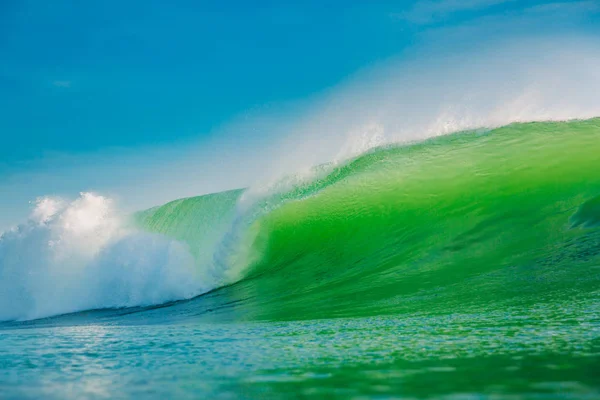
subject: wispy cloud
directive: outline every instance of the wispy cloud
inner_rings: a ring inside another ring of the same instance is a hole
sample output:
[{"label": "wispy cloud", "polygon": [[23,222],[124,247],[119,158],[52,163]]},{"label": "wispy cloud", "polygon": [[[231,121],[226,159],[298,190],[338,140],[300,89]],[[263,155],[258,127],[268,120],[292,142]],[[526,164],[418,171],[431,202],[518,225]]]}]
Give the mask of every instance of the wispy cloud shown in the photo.
[{"label": "wispy cloud", "polygon": [[567,12],[571,13],[576,12],[582,13],[591,12],[600,12],[600,3],[596,0],[584,0],[580,1],[570,2],[565,1],[561,2],[555,2],[536,5],[528,8],[524,11],[531,13],[536,13],[541,14],[559,12]]},{"label": "wispy cloud", "polygon": [[72,82],[67,80],[54,80],[52,83],[53,86],[63,88],[70,88],[72,84]]},{"label": "wispy cloud", "polygon": [[423,0],[418,2],[406,12],[391,14],[392,18],[407,21],[416,24],[424,25],[434,23],[444,19],[458,12],[483,10],[484,9],[506,3],[516,1],[514,0]]}]

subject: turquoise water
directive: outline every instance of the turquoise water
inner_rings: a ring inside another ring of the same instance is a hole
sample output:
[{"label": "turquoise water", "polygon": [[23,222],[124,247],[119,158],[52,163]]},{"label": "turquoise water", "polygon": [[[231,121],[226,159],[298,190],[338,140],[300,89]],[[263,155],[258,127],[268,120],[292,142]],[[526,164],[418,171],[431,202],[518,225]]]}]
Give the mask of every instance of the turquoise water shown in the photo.
[{"label": "turquoise water", "polygon": [[[267,323],[215,323],[201,317],[194,323],[176,323],[172,320],[162,321],[163,310],[149,311],[151,315],[88,317],[81,316],[68,321],[55,321],[59,326],[3,331],[0,335],[2,353],[0,374],[3,398],[43,398],[64,399],[95,398],[301,398],[313,397],[358,398],[366,396],[436,398],[486,398],[500,395],[535,398],[595,398],[599,396],[598,373],[600,366],[600,322],[589,315],[598,315],[597,305],[579,304],[580,310],[558,305],[552,310],[526,310],[510,309],[481,314],[452,313],[440,316],[383,317]],[[129,318],[134,325],[121,325]]]},{"label": "turquoise water", "polygon": [[[4,269],[20,279],[17,289],[5,290],[0,313],[17,316],[0,324],[0,392],[4,398],[460,398],[599,398],[600,388],[600,120],[515,124],[492,130],[459,133],[409,145],[374,149],[342,164],[317,166],[311,178],[280,185],[260,196],[247,189],[183,199],[134,214],[127,224],[144,234],[113,239],[84,267],[103,279],[90,298],[71,291],[68,296],[96,306],[53,304],[70,286],[46,287],[46,297],[37,297],[31,288],[38,288],[43,265],[25,276],[18,275],[16,245],[47,242],[23,240],[56,229],[48,223],[10,233],[0,239],[0,257]],[[88,276],[78,271],[68,279]]]}]

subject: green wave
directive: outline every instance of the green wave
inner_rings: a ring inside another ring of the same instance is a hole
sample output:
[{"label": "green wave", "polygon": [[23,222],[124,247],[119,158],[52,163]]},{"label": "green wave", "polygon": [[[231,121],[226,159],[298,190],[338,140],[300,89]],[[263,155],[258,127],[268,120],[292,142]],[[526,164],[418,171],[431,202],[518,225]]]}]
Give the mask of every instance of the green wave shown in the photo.
[{"label": "green wave", "polygon": [[239,190],[180,200],[137,214],[136,220],[143,229],[168,235],[188,244],[200,268],[235,270],[219,282],[218,296],[237,303],[236,311],[222,311],[224,317],[247,319],[280,320],[401,314],[437,314],[451,310],[472,311],[520,307],[524,310],[545,302],[584,302],[598,297],[600,262],[600,119],[581,121],[514,124],[492,130],[465,132],[436,138],[415,144],[374,149],[340,166],[321,166],[313,180],[256,200],[251,207],[239,207],[246,192]]}]

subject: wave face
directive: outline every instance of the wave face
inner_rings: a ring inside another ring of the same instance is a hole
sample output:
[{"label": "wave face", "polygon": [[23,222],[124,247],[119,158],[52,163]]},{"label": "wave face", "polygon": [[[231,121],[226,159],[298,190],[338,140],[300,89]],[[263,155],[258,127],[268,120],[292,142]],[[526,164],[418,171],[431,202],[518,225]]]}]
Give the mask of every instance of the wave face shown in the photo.
[{"label": "wave face", "polygon": [[531,308],[540,303],[583,304],[598,297],[600,254],[600,120],[514,124],[497,129],[465,132],[441,137],[406,146],[375,149],[341,165],[322,166],[312,179],[289,185],[246,203],[251,192],[236,191],[176,201],[136,215],[140,228],[186,242],[195,258],[203,260],[195,265],[215,271],[235,270],[235,274],[222,274],[218,285],[229,285],[202,299],[237,306],[220,308],[214,315],[227,319],[284,320],[365,316],[406,313],[429,314],[511,307]]},{"label": "wave face", "polygon": [[594,304],[599,293],[600,235],[600,118],[583,121],[527,123],[442,136],[410,145],[377,148],[341,164],[320,165],[307,176],[291,176],[267,188],[237,190],[177,200],[123,219],[108,198],[86,192],[72,203],[50,198],[39,199],[29,222],[3,234],[0,240],[0,320],[25,320],[85,310],[148,306],[204,295],[186,303],[177,303],[161,310],[161,321],[167,312],[182,317],[234,320],[291,320],[400,314],[445,314],[453,310],[478,312],[517,306],[526,311],[540,303],[560,304],[564,309]]}]

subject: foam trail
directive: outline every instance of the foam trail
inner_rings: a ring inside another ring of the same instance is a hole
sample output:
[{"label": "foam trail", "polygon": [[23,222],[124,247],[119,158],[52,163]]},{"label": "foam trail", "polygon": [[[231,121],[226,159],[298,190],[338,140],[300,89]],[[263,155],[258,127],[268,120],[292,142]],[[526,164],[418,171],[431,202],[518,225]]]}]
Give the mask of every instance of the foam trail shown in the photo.
[{"label": "foam trail", "polygon": [[89,309],[140,306],[162,303],[167,301],[189,298],[212,288],[212,278],[207,275],[203,276],[185,246],[178,242],[156,234],[136,232],[127,226],[117,213],[112,200],[92,193],[82,193],[79,198],[71,202],[47,197],[38,200],[28,222],[4,233],[0,238],[0,320],[17,320],[32,319]]}]

